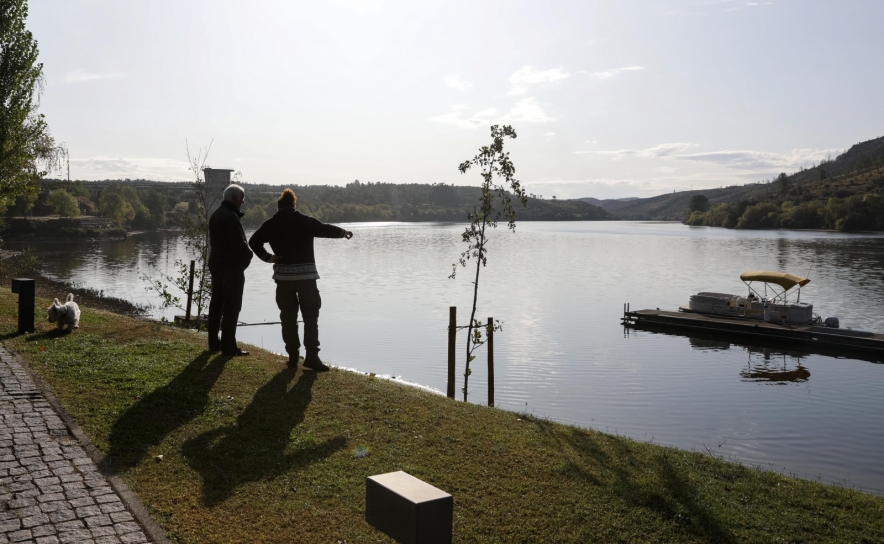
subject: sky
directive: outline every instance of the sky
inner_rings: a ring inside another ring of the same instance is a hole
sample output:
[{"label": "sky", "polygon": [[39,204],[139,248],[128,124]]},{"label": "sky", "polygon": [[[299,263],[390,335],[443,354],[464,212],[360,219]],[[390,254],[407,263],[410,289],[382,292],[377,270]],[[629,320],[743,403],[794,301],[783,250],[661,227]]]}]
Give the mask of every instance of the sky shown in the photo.
[{"label": "sky", "polygon": [[40,106],[55,137],[69,149],[70,179],[146,179],[176,181],[192,179],[187,156],[208,153],[207,166],[239,170],[243,182],[300,185],[343,185],[350,182],[480,184],[478,172],[459,173],[457,166],[490,142],[490,125],[511,124],[519,136],[505,145],[527,192],[546,198],[626,198],[750,183],[793,172],[839,154],[855,143],[884,136],[884,71],[882,67],[884,4],[881,0],[784,0],[460,1],[328,0],[324,1],[240,0],[31,0],[27,25],[38,42],[46,83]]}]

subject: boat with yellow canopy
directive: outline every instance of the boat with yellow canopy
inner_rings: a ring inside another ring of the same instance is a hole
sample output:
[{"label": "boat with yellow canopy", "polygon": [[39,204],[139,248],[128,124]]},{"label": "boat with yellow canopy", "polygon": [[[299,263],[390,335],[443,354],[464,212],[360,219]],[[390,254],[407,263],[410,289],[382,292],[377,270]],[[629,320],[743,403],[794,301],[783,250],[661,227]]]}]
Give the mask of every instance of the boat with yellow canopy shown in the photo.
[{"label": "boat with yellow canopy", "polygon": [[[800,302],[801,288],[809,283],[810,279],[792,274],[773,271],[748,271],[741,274],[740,278],[748,287],[747,296],[709,292],[701,292],[690,296],[689,305],[679,308],[684,311],[731,318],[736,317],[762,320],[766,322],[788,324],[824,324],[818,315],[813,314],[813,304]],[[838,328],[838,318],[832,317],[826,319],[825,326]],[[788,300],[794,294],[794,303]]]}]

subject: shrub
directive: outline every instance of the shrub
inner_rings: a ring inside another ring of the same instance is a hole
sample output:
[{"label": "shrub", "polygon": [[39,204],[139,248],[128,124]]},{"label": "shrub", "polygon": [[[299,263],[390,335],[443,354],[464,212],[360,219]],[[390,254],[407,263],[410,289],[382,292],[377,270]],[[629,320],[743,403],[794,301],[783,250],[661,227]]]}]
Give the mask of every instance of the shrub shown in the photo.
[{"label": "shrub", "polygon": [[811,229],[822,228],[826,226],[825,217],[820,211],[821,205],[817,202],[804,202],[790,209],[788,214],[783,213],[782,224],[784,227],[800,229]]},{"label": "shrub", "polygon": [[79,207],[76,199],[67,191],[63,189],[56,189],[49,193],[47,200],[57,214],[62,217],[76,217],[80,215]]},{"label": "shrub", "polygon": [[871,230],[879,230],[884,229],[884,197],[877,195],[857,195],[847,198],[838,209],[840,215],[835,222],[835,228],[844,231]]},{"label": "shrub", "polygon": [[779,227],[780,219],[780,211],[779,207],[771,203],[761,203],[748,206],[737,222],[736,228],[747,229],[762,229],[775,228]]}]

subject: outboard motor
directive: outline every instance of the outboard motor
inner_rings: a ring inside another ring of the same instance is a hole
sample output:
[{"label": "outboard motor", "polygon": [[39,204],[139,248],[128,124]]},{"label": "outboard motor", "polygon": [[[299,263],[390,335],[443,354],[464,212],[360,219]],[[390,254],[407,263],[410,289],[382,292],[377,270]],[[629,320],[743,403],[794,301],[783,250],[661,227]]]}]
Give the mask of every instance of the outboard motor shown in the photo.
[{"label": "outboard motor", "polygon": [[839,318],[837,317],[831,316],[833,317],[826,317],[824,321],[824,325],[827,327],[834,328],[839,328]]}]

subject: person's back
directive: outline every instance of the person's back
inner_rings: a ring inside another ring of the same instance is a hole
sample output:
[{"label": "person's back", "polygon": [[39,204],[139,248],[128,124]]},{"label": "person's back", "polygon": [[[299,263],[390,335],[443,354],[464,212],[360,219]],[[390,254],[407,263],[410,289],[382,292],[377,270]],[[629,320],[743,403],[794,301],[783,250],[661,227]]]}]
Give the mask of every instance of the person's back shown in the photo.
[{"label": "person's back", "polygon": [[[316,281],[319,277],[315,260],[313,241],[314,237],[333,238],[351,238],[353,233],[339,227],[323,223],[317,219],[298,212],[295,208],[297,199],[292,189],[286,189],[280,196],[277,204],[278,212],[264,222],[248,241],[249,246],[260,259],[273,265],[273,278],[277,284],[276,301],[280,311],[283,338],[289,358],[288,365],[295,368],[300,360],[299,352],[301,345],[298,334],[297,315],[301,312],[304,324],[304,345],[306,352],[303,366],[316,370],[329,370],[319,358],[318,319],[321,301]],[[265,244],[269,244],[274,254],[267,252]]]},{"label": "person's back", "polygon": [[224,269],[233,269],[246,270],[252,258],[252,253],[247,246],[244,231],[240,219],[243,214],[225,199],[218,208],[211,215],[209,221],[209,231],[210,253],[208,263],[209,268]]},{"label": "person's back", "polygon": [[284,207],[264,222],[249,240],[249,245],[258,257],[268,262],[269,253],[263,248],[264,244],[269,244],[275,256],[273,280],[320,279],[316,267],[313,241],[315,237],[328,238],[339,238],[345,236],[346,231],[333,225],[325,224],[314,218],[301,213],[292,207]]}]

